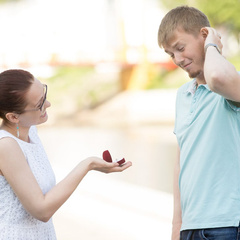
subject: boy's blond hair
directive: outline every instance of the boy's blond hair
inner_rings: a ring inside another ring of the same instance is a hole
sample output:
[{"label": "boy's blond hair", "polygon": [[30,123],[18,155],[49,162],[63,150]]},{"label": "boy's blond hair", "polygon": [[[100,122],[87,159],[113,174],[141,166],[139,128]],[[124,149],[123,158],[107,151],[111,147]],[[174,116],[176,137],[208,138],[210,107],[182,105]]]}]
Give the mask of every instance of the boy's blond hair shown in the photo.
[{"label": "boy's blond hair", "polygon": [[158,38],[158,43],[160,47],[167,43],[172,36],[174,32],[177,28],[179,28],[187,32],[196,36],[199,32],[201,28],[206,27],[210,27],[210,24],[208,19],[205,14],[204,14],[199,10],[195,8],[187,6],[180,6],[175,8],[168,12],[162,20],[160,26],[159,25]]}]

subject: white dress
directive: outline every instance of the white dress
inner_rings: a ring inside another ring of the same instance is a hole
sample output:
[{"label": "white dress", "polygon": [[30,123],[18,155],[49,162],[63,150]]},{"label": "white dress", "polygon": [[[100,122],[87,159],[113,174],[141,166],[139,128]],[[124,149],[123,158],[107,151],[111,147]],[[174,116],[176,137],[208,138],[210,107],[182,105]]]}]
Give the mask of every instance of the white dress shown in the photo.
[{"label": "white dress", "polygon": [[[3,176],[0,176],[0,240],[56,240],[55,230],[51,219],[47,222],[42,222],[38,220],[33,217],[26,211],[13,191],[11,187]],[[55,185],[55,177],[45,151],[37,134],[36,126],[30,128],[29,135],[30,139],[30,143],[25,142],[15,137],[9,133],[3,130],[0,130],[0,139],[4,137],[10,137],[15,139],[18,143],[23,152],[30,167],[44,195]]]}]

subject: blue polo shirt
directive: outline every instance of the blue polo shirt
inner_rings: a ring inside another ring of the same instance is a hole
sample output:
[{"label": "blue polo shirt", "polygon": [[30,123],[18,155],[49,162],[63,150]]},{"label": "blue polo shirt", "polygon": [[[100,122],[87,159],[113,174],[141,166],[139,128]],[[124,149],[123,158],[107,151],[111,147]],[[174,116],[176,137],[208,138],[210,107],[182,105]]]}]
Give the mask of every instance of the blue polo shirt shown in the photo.
[{"label": "blue polo shirt", "polygon": [[232,104],[220,95],[211,91],[207,85],[200,85],[196,90],[196,80],[192,80],[181,87],[178,91],[176,102],[176,111],[175,132],[180,149],[180,168],[179,185],[181,197],[182,219],[182,226],[181,230],[235,226],[239,226],[240,216],[240,109]]}]

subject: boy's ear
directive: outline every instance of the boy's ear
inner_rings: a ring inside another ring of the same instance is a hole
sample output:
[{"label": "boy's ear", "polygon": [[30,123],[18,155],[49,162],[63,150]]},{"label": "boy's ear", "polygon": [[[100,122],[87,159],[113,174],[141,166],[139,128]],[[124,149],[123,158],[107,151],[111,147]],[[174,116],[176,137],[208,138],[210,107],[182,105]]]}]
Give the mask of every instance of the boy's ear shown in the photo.
[{"label": "boy's ear", "polygon": [[18,115],[19,117],[19,115],[15,113],[7,113],[5,116],[9,122],[10,121],[12,123],[19,123]]},{"label": "boy's ear", "polygon": [[200,33],[203,38],[206,39],[208,35],[208,29],[206,27],[202,27],[204,28],[201,28]]}]

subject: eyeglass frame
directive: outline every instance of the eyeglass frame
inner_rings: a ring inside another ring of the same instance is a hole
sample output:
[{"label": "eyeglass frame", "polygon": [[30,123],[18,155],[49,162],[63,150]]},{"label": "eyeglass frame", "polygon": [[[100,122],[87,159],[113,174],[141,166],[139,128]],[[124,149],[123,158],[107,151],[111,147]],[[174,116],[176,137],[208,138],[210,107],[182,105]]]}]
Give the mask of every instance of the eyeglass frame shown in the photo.
[{"label": "eyeglass frame", "polygon": [[45,92],[44,96],[43,101],[40,106],[40,107],[34,109],[30,109],[24,110],[20,113],[22,113],[34,111],[39,111],[40,109],[41,113],[43,109],[42,109],[46,101],[47,97],[47,92],[48,88],[47,84],[43,84],[43,85],[45,88]]}]

